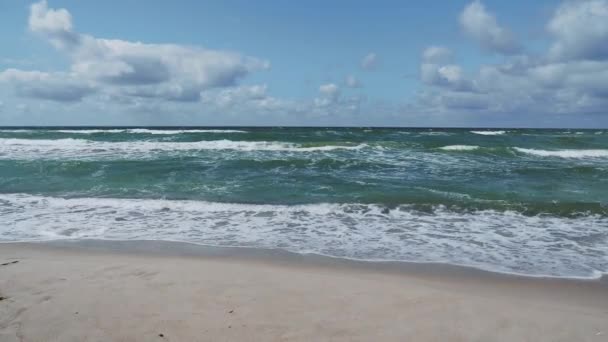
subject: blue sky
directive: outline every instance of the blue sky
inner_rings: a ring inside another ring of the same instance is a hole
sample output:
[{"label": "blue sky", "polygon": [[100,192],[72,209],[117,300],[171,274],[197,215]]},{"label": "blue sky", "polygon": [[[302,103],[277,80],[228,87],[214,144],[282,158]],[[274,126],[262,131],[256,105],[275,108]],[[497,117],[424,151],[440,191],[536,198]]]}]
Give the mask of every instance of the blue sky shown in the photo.
[{"label": "blue sky", "polygon": [[14,0],[0,3],[0,40],[3,46],[0,55],[0,125],[307,125],[577,127],[608,127],[608,0],[564,1],[309,1],[297,3],[281,1],[150,1],[145,4],[132,0],[98,2],[67,0],[32,2]]}]

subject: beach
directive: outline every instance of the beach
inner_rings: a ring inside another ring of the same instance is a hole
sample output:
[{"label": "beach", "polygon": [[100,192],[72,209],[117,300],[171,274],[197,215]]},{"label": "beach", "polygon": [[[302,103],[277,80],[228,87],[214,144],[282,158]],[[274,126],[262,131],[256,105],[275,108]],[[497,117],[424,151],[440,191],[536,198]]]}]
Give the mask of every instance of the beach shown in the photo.
[{"label": "beach", "polygon": [[608,285],[606,280],[575,280],[511,276],[452,266],[427,264],[358,262],[310,255],[298,255],[281,251],[234,248],[215,248],[168,242],[142,242],[83,241],[46,243],[7,243],[0,245],[0,341],[387,341],[606,341],[608,337]]}]

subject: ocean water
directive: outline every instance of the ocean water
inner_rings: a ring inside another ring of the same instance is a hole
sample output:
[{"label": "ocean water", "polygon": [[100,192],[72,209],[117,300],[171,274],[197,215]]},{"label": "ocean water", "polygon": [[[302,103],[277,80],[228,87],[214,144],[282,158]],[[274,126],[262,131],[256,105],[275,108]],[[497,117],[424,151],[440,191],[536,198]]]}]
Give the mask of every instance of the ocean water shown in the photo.
[{"label": "ocean water", "polygon": [[608,271],[608,130],[306,128],[44,128],[34,129],[0,128],[0,242],[70,239],[144,239],[182,241],[217,246],[241,246],[277,249],[355,259],[446,263],[471,266],[487,270],[535,276],[577,277],[592,278]]}]

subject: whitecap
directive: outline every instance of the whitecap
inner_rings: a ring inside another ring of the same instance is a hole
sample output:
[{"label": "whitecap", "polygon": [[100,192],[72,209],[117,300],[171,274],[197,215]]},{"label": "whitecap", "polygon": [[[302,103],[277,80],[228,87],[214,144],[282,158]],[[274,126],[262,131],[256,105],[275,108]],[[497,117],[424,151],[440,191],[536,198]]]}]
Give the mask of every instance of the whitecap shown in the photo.
[{"label": "whitecap", "polygon": [[325,152],[337,150],[359,150],[368,146],[367,144],[349,145],[337,145],[307,146],[289,142],[267,141],[250,141],[216,140],[189,142],[141,141],[130,141],[112,142],[70,138],[58,139],[34,139],[0,138],[0,159],[76,158],[101,157],[144,157],[152,153],[165,152],[213,150],[228,150],[249,152],[258,151],[281,152]]},{"label": "whitecap", "polygon": [[500,131],[469,131],[474,134],[490,136],[495,135],[502,135],[506,133],[506,131],[502,130],[498,130]]},{"label": "whitecap", "polygon": [[440,149],[448,151],[470,151],[479,149],[481,147],[474,145],[450,145],[446,146],[440,147]]},{"label": "whitecap", "polygon": [[519,152],[532,155],[544,157],[574,158],[599,158],[608,157],[608,149],[576,149],[554,150],[544,150],[524,148],[515,147],[514,149]]},{"label": "whitecap", "polygon": [[145,134],[150,134],[171,135],[175,134],[196,133],[247,133],[247,131],[240,130],[224,129],[182,129],[178,130],[156,129],[151,129],[136,128],[132,129],[83,129],[55,130],[51,130],[51,132],[55,131],[55,132],[71,134],[85,134],[108,133],[122,133]]}]

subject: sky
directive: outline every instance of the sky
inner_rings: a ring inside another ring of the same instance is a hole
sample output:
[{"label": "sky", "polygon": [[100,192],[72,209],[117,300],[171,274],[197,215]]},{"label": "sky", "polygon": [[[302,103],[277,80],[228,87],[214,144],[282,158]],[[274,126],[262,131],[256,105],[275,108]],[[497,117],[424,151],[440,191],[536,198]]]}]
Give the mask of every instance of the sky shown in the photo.
[{"label": "sky", "polygon": [[227,0],[209,1],[182,0],[114,1],[49,0],[36,2],[9,0],[0,2],[0,125],[61,125],[334,126],[555,127],[608,128],[608,0],[470,1],[309,0],[304,2]]}]

